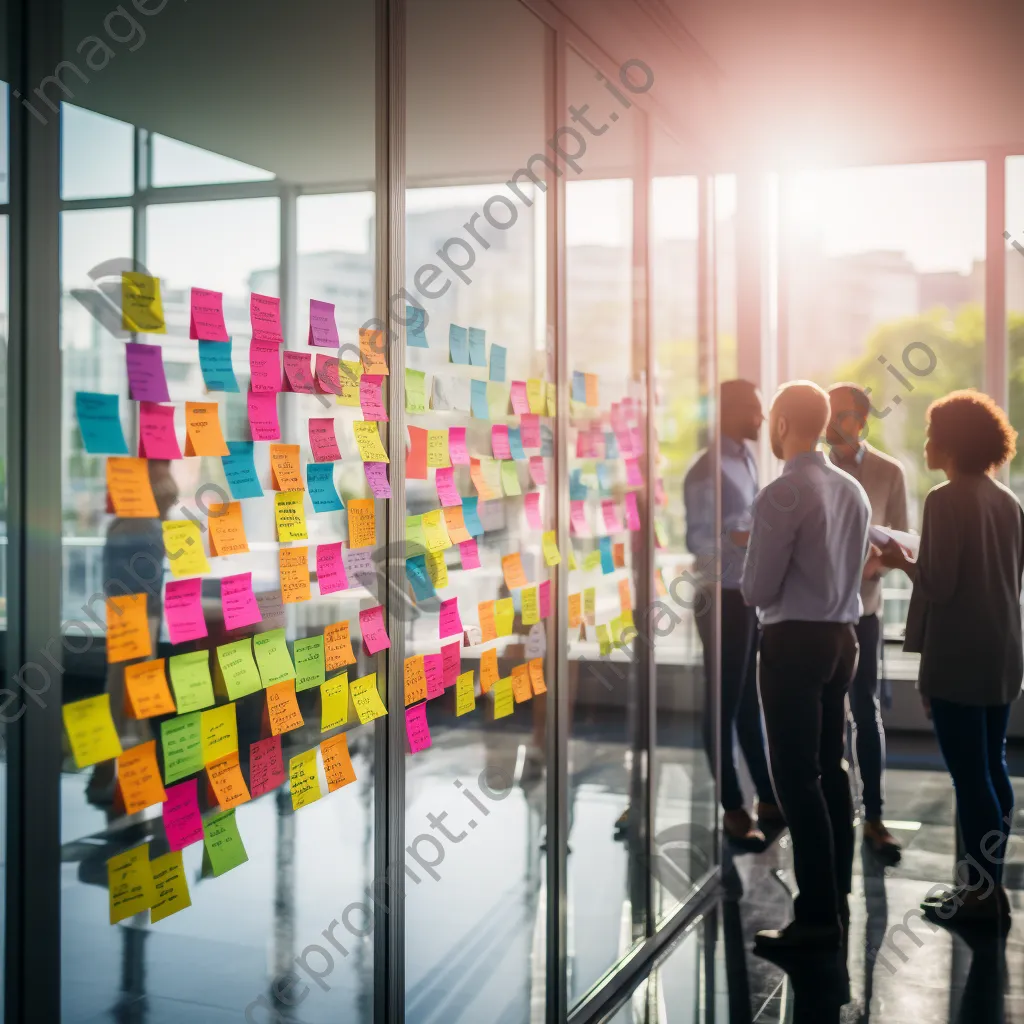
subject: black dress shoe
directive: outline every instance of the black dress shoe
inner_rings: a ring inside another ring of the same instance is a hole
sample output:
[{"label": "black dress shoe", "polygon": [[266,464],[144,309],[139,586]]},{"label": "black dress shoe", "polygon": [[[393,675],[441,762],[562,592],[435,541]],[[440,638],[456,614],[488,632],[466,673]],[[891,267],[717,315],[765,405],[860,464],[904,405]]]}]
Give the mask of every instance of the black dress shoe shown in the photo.
[{"label": "black dress shoe", "polygon": [[754,947],[755,952],[802,950],[818,952],[839,950],[842,938],[842,931],[839,925],[812,925],[794,921],[781,930],[763,930],[756,933]]}]

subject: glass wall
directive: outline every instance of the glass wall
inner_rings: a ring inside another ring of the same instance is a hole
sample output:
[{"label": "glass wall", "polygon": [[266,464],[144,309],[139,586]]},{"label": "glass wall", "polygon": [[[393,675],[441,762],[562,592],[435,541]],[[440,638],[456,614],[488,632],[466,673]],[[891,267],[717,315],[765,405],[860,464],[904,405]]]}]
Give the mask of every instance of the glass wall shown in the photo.
[{"label": "glass wall", "polygon": [[[1005,229],[1006,261],[1005,276],[1008,343],[1008,367],[1009,414],[1012,422],[1018,425],[1024,418],[1024,155],[1006,158],[1006,216]],[[1010,485],[1019,497],[1024,497],[1024,444],[1020,444],[1018,453],[1010,467]]]}]

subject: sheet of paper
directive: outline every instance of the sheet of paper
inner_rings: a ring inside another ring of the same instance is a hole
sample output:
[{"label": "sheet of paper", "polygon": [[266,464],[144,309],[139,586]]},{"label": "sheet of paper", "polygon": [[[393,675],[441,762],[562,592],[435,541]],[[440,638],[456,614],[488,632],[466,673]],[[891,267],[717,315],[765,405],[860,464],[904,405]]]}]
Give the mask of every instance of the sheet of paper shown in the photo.
[{"label": "sheet of paper", "polygon": [[191,900],[181,850],[170,852],[152,860],[150,866],[156,897],[155,901],[150,909],[150,923],[154,924],[191,906]]},{"label": "sheet of paper", "polygon": [[481,367],[487,366],[486,342],[486,331],[482,329],[473,327],[469,327],[468,332],[468,341],[469,359],[470,365]]},{"label": "sheet of paper", "polygon": [[268,716],[272,734],[279,735],[302,727],[304,723],[297,701],[294,680],[291,679],[268,686],[266,690]]},{"label": "sheet of paper", "polygon": [[281,435],[277,404],[278,398],[277,393],[262,393],[249,391],[247,397],[247,408],[251,434],[254,441],[270,441],[280,439]]},{"label": "sheet of paper", "polygon": [[335,304],[310,298],[308,344],[312,346],[339,348],[340,342],[337,325],[335,319]]},{"label": "sheet of paper", "polygon": [[164,770],[164,782],[169,784],[203,770],[201,717],[199,711],[174,717],[161,723],[161,741]]},{"label": "sheet of paper", "polygon": [[[279,541],[283,543],[308,540],[308,534],[304,506],[304,491],[299,490],[290,492],[279,492],[275,494],[275,515]],[[314,466],[318,464],[309,464]]]},{"label": "sheet of paper", "polygon": [[295,680],[295,670],[289,655],[284,628],[256,634],[253,638],[254,653],[264,688],[290,680]]},{"label": "sheet of paper", "polygon": [[126,367],[129,384],[129,397],[135,401],[165,402],[170,401],[163,361],[162,346],[128,341],[125,346],[126,352]]},{"label": "sheet of paper", "polygon": [[362,327],[359,332],[360,359],[364,372],[372,374],[388,375],[389,371],[386,359],[386,338],[380,330],[371,330]]},{"label": "sheet of paper", "polygon": [[362,638],[365,648],[369,654],[375,654],[382,650],[389,648],[391,644],[387,634],[383,606],[362,609],[359,614],[359,619]]},{"label": "sheet of paper", "polygon": [[884,547],[888,543],[893,540],[904,548],[912,561],[916,561],[919,555],[921,539],[919,535],[878,526],[870,526],[869,531],[869,538],[872,543],[880,547]]},{"label": "sheet of paper", "polygon": [[156,659],[125,666],[125,707],[128,718],[145,719],[159,715],[174,714],[176,710],[166,678],[165,659]]},{"label": "sheet of paper", "polygon": [[148,857],[149,844],[143,844],[111,858],[107,862],[107,871],[109,902],[109,921],[114,924],[152,907],[157,899]]},{"label": "sheet of paper", "polygon": [[147,459],[113,456],[106,459],[106,481],[111,503],[115,514],[121,518],[158,518],[159,514],[150,480]]},{"label": "sheet of paper", "polygon": [[347,620],[328,626],[325,630],[326,671],[331,672],[348,665],[355,664],[356,658],[351,643],[350,624]]},{"label": "sheet of paper", "polygon": [[272,736],[251,744],[249,760],[249,788],[253,798],[279,787],[285,781],[281,740],[281,736]]},{"label": "sheet of paper", "polygon": [[210,567],[203,549],[202,538],[197,523],[190,519],[164,520],[161,525],[165,549],[170,565],[172,575],[176,578],[184,578],[210,572]]},{"label": "sheet of paper", "polygon": [[348,746],[347,733],[342,733],[321,742],[320,749],[328,784],[328,791],[332,792],[356,780],[356,775],[352,764]]},{"label": "sheet of paper", "polygon": [[322,795],[319,783],[317,764],[317,748],[293,756],[289,762],[289,774],[291,798],[293,810],[298,810],[320,799]]},{"label": "sheet of paper", "polygon": [[117,781],[126,814],[135,814],[150,806],[161,803],[166,799],[156,755],[156,740],[150,740],[124,751],[117,759]]},{"label": "sheet of paper", "polygon": [[250,800],[250,794],[245,784],[239,761],[239,752],[235,750],[206,763],[206,771],[210,790],[221,809],[233,808]]},{"label": "sheet of paper", "polygon": [[493,689],[493,713],[496,720],[512,714],[514,710],[514,697],[511,677],[506,677],[495,682]]},{"label": "sheet of paper", "polygon": [[164,608],[171,644],[178,644],[204,637],[208,635],[201,602],[201,578],[168,581],[165,588]]},{"label": "sheet of paper", "polygon": [[348,722],[349,694],[349,686],[347,672],[323,683],[320,688],[321,702],[321,732],[328,732]]},{"label": "sheet of paper", "polygon": [[149,657],[153,651],[147,611],[147,595],[142,593],[131,595],[117,595],[106,598],[107,646],[107,661],[112,664]]},{"label": "sheet of paper", "polygon": [[361,460],[365,462],[390,462],[382,443],[376,422],[357,420],[352,423],[354,434]]},{"label": "sheet of paper", "polygon": [[183,458],[176,436],[174,424],[174,406],[141,401],[139,411],[139,456],[149,459],[165,459],[170,460]]},{"label": "sheet of paper", "polygon": [[162,817],[169,848],[173,851],[179,851],[203,838],[203,825],[198,803],[198,779],[190,779],[173,786],[168,787],[166,791],[166,799],[162,807]]},{"label": "sheet of paper", "polygon": [[128,449],[121,424],[119,410],[119,397],[115,394],[105,394],[79,391],[75,395],[76,414],[85,451],[94,454],[128,455]]},{"label": "sheet of paper", "polygon": [[426,715],[427,706],[425,702],[406,709],[406,731],[409,753],[415,754],[431,746],[431,737]]},{"label": "sheet of paper", "polygon": [[429,348],[425,330],[427,318],[425,310],[420,307],[413,306],[406,304],[406,326],[407,346],[414,348]]},{"label": "sheet of paper", "polygon": [[372,673],[353,681],[350,685],[350,692],[355,710],[361,724],[367,724],[377,718],[387,714],[387,710],[378,692],[377,687],[376,673]]},{"label": "sheet of paper", "polygon": [[406,449],[406,479],[427,479],[427,444],[428,430],[410,425],[407,429],[410,442]]},{"label": "sheet of paper", "polygon": [[375,503],[373,499],[354,499],[349,501],[347,509],[349,545],[352,549],[376,546],[376,516]]},{"label": "sheet of paper", "polygon": [[224,341],[198,340],[198,352],[201,371],[206,389],[211,392],[239,393],[240,389],[234,372],[232,356],[232,344],[229,338]]},{"label": "sheet of paper", "polygon": [[229,455],[230,451],[224,440],[219,417],[219,407],[216,402],[185,402],[186,437],[185,456],[222,456]]},{"label": "sheet of paper", "polygon": [[248,856],[238,829],[233,807],[208,817],[203,821],[204,839],[204,859],[208,863],[213,876],[218,876],[247,862]]}]

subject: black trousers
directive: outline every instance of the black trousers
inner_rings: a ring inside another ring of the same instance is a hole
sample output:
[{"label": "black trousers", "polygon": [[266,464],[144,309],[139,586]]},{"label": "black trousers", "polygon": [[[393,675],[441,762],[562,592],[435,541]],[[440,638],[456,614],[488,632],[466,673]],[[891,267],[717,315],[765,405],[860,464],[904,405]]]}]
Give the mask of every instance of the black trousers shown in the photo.
[{"label": "black trousers", "polygon": [[804,924],[836,925],[841,897],[850,894],[854,844],[852,803],[849,780],[843,764],[845,737],[845,697],[857,666],[858,646],[853,625],[833,623],[789,621],[763,627],[761,643],[760,688],[774,788],[792,837],[798,894],[795,903],[795,919]]}]

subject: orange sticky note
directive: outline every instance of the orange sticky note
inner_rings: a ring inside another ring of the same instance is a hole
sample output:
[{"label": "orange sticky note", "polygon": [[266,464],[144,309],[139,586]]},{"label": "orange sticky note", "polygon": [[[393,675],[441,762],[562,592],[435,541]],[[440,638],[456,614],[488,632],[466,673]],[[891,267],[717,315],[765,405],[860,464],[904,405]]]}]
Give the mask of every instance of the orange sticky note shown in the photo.
[{"label": "orange sticky note", "polygon": [[270,459],[272,479],[272,488],[277,491],[297,491],[305,489],[300,466],[299,445],[270,444]]},{"label": "orange sticky note", "polygon": [[165,714],[174,714],[176,710],[166,677],[166,662],[163,658],[136,663],[125,667],[125,710],[129,718],[142,719]]},{"label": "orange sticky note", "polygon": [[452,543],[456,544],[471,540],[472,536],[465,524],[463,510],[461,506],[444,507],[443,512],[449,537]]},{"label": "orange sticky note", "polygon": [[632,610],[632,602],[629,579],[621,579],[618,584],[621,611],[626,612]]},{"label": "orange sticky note", "polygon": [[238,751],[234,750],[209,763],[206,767],[210,790],[221,808],[227,810],[250,800],[250,794],[247,788],[240,768]]},{"label": "orange sticky note", "polygon": [[225,504],[217,503],[211,504],[207,521],[210,551],[211,556],[226,556],[245,553],[250,551],[245,532],[241,502],[234,501]]},{"label": "orange sticky note", "polygon": [[266,688],[268,713],[271,727],[272,735],[278,735],[301,727],[304,723],[297,701],[294,680],[287,680],[280,683],[274,684]]},{"label": "orange sticky note", "polygon": [[502,568],[505,581],[509,589],[518,588],[524,586],[529,583],[522,565],[521,556],[518,551],[502,557]]},{"label": "orange sticky note", "polygon": [[617,568],[625,568],[625,546],[623,542],[618,542],[613,545],[613,565]]},{"label": "orange sticky note", "polygon": [[495,618],[495,601],[485,601],[478,604],[478,614],[482,635],[482,642],[486,642],[497,638],[497,630]]},{"label": "orange sticky note", "polygon": [[329,793],[356,780],[355,772],[351,762],[346,733],[342,733],[323,741],[320,746],[325,772],[328,782]]},{"label": "orange sticky note", "polygon": [[541,694],[547,692],[546,683],[544,677],[544,663],[543,658],[535,658],[528,663],[530,679],[533,689],[534,694]]},{"label": "orange sticky note", "polygon": [[568,605],[569,623],[570,627],[577,627],[582,624],[582,595],[578,593],[568,595]]},{"label": "orange sticky note", "polygon": [[347,504],[349,539],[349,546],[354,549],[363,547],[374,546],[376,542],[376,522],[375,501],[371,499],[350,499]]},{"label": "orange sticky note", "polygon": [[117,780],[126,814],[134,814],[152,805],[164,802],[166,798],[156,754],[156,740],[150,740],[123,752],[117,759]]},{"label": "orange sticky note", "polygon": [[150,480],[147,460],[143,458],[119,457],[108,457],[106,461],[106,483],[114,513],[121,518],[160,518]]},{"label": "orange sticky note", "polygon": [[307,601],[311,599],[310,577],[308,565],[308,547],[296,547],[294,548],[280,548],[279,554],[280,585],[283,604]]},{"label": "orange sticky note", "polygon": [[360,329],[359,333],[360,355],[364,373],[389,375],[389,371],[386,359],[386,343],[381,330]]},{"label": "orange sticky note", "polygon": [[482,652],[480,664],[481,694],[488,692],[493,684],[500,678],[497,655],[496,649],[492,648]]},{"label": "orange sticky note", "polygon": [[148,657],[153,653],[147,609],[147,594],[109,596],[106,601],[107,621],[107,661],[111,664]]},{"label": "orange sticky note", "polygon": [[585,373],[586,406],[597,407],[599,404],[599,389],[598,378],[597,374]]},{"label": "orange sticky note", "polygon": [[356,659],[351,642],[349,621],[334,623],[327,627],[324,634],[325,642],[326,671],[330,672],[355,663]]},{"label": "orange sticky note", "polygon": [[199,403],[186,401],[185,412],[186,432],[185,456],[228,456],[230,452],[225,442],[219,420],[219,405],[214,402]]},{"label": "orange sticky note", "polygon": [[406,707],[427,698],[427,685],[424,656],[416,655],[405,659],[404,666],[404,700]]},{"label": "orange sticky note", "polygon": [[516,703],[524,702],[532,698],[532,693],[529,668],[527,664],[521,664],[513,667],[511,671],[512,687],[514,696]]}]

